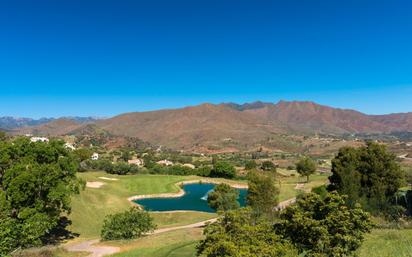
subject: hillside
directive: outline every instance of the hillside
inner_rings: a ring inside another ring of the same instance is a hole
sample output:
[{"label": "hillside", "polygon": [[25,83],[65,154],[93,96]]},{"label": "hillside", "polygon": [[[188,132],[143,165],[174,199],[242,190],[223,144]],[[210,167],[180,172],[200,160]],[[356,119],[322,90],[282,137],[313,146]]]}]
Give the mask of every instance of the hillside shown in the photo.
[{"label": "hillside", "polygon": [[[412,131],[412,113],[406,113],[383,115],[368,115],[354,110],[340,109],[321,105],[311,102],[291,102],[281,101],[275,104],[259,102],[243,104],[228,103],[216,105],[212,104],[205,104],[177,109],[170,109],[155,111],[126,113],[108,119],[95,121],[93,127],[94,132],[100,130],[118,136],[135,137],[154,144],[164,145],[170,147],[184,149],[191,149],[203,146],[225,145],[231,147],[246,146],[261,141],[278,134],[310,134],[321,133],[325,134],[380,133],[387,133],[405,131]],[[85,134],[92,127],[72,120],[61,119],[37,126],[26,127],[16,130],[17,133],[29,133],[46,135]]]}]

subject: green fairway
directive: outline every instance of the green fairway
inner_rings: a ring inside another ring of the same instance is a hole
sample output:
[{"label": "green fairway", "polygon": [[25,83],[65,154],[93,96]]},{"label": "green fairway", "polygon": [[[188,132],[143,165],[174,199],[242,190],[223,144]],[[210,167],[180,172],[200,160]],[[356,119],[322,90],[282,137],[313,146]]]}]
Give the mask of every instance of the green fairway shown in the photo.
[{"label": "green fairway", "polygon": [[[306,183],[306,179],[307,178],[298,176],[283,177],[279,178],[279,182],[280,193],[279,200],[282,201],[295,197],[298,194],[303,191],[310,191],[311,188],[326,184],[328,180],[328,176],[331,174],[315,174],[311,176],[310,175],[310,179],[308,183]],[[296,189],[296,185],[300,182],[303,186],[303,188],[301,189]]]},{"label": "green fairway", "polygon": [[[196,177],[141,175],[125,176],[109,175],[103,172],[87,172],[85,173],[78,173],[80,177],[87,181],[97,181],[105,183],[101,188],[87,188],[79,195],[73,198],[72,205],[72,213],[69,215],[72,222],[70,229],[75,233],[79,233],[81,238],[95,238],[99,237],[102,223],[105,215],[114,213],[125,210],[132,205],[127,199],[128,197],[139,194],[151,194],[177,192],[180,189],[174,184],[184,180],[196,179]],[[185,213],[177,212],[175,213],[154,213],[152,214],[155,219],[156,224],[160,227],[174,226],[188,224],[212,218],[216,216],[215,214],[196,212]],[[99,177],[115,178],[119,180],[113,181],[100,179]]]},{"label": "green fairway", "polygon": [[412,256],[412,229],[403,229],[399,230],[395,229],[377,229],[372,231],[372,233],[366,236],[366,239],[362,245],[358,255],[361,257],[369,257],[373,256],[386,257],[408,257]]}]

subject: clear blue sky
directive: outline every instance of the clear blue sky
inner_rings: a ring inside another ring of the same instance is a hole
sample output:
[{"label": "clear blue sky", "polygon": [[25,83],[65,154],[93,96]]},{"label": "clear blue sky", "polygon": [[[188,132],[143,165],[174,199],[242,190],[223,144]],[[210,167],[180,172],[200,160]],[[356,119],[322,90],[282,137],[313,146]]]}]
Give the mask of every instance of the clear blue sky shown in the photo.
[{"label": "clear blue sky", "polygon": [[309,100],[332,106],[357,109],[371,114],[412,111],[412,1],[382,0],[303,0],[299,1],[221,0],[57,0],[42,1],[0,0],[0,115],[25,116],[32,117],[78,115],[109,116],[124,112],[178,107],[206,102],[245,102],[257,100],[276,102],[281,99],[290,100]]}]

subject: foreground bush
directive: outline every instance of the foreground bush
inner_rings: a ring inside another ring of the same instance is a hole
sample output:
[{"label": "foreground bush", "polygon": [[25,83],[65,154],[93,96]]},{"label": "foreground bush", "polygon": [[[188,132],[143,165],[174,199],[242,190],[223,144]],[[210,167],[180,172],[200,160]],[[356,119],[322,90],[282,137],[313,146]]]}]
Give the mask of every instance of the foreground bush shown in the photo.
[{"label": "foreground bush", "polygon": [[113,240],[130,239],[134,239],[142,236],[143,234],[154,230],[156,227],[153,223],[153,218],[146,212],[141,210],[136,207],[133,207],[128,210],[122,213],[118,213],[113,215],[109,215],[105,218],[103,226],[101,233],[101,238],[104,240]]},{"label": "foreground bush", "polygon": [[260,257],[298,257],[297,251],[292,244],[282,239],[280,235],[275,234],[270,223],[263,220],[258,221],[254,219],[255,215],[250,208],[243,208],[235,211],[228,211],[222,216],[218,218],[217,222],[208,225],[204,231],[205,239],[201,240],[197,247],[197,252],[198,256],[215,257],[226,257],[230,256],[243,257],[259,256]]},{"label": "foreground bush", "polygon": [[320,195],[309,193],[298,200],[296,204],[290,206],[280,214],[281,221],[274,226],[275,230],[277,234],[281,234],[285,240],[289,240],[308,256],[312,257],[331,256],[351,256],[360,247],[365,235],[373,227],[368,213],[362,210],[360,206],[356,205],[352,208],[348,207],[345,202],[345,198],[335,193],[327,194],[324,199]]}]

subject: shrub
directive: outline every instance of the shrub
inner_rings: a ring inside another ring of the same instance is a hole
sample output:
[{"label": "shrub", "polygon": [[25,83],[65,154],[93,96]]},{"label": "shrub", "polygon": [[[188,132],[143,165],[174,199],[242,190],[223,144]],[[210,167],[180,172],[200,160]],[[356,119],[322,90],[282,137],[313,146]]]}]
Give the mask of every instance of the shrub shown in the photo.
[{"label": "shrub", "polygon": [[142,236],[143,234],[154,230],[156,227],[153,223],[153,218],[146,212],[141,210],[136,207],[133,207],[128,210],[122,213],[112,214],[114,215],[109,215],[105,218],[103,226],[101,233],[101,238],[105,240],[135,239]]},{"label": "shrub", "polygon": [[352,256],[355,251],[359,248],[364,238],[365,233],[371,232],[372,224],[369,214],[361,209],[360,205],[356,205],[352,208],[348,207],[345,202],[345,198],[336,193],[330,193],[324,198],[316,194],[310,193],[297,200],[296,204],[289,206],[280,215],[281,221],[275,225],[275,229],[276,233],[283,235],[284,239],[289,240],[298,247],[301,252],[305,252],[305,256],[311,257],[326,256]]},{"label": "shrub", "polygon": [[234,178],[236,174],[236,170],[234,166],[227,162],[223,161],[217,161],[214,165],[214,166],[210,174],[211,177],[231,178]]}]

